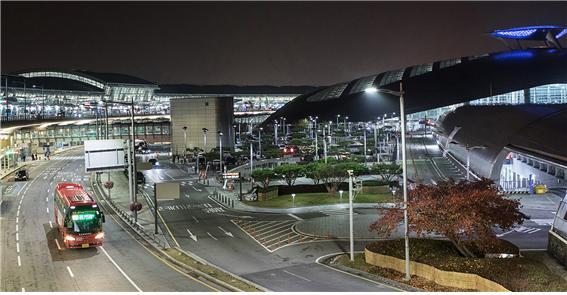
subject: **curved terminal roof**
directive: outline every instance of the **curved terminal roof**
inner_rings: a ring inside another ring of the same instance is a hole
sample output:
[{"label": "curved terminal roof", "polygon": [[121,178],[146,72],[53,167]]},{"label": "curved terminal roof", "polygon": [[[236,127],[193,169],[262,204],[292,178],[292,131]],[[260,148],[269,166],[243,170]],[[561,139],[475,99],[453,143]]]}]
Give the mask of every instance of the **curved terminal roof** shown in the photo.
[{"label": "curved terminal roof", "polygon": [[567,164],[567,104],[550,105],[534,104],[526,104],[522,105],[472,106],[463,106],[448,114],[440,120],[439,131],[446,135],[450,134],[455,126],[461,126],[460,130],[454,135],[453,140],[464,146],[486,146],[484,150],[474,150],[474,153],[493,165],[497,165],[499,156],[505,147],[531,154],[558,163]]},{"label": "curved terminal roof", "polygon": [[140,78],[128,75],[115,73],[101,73],[82,70],[67,70],[45,69],[38,69],[34,70],[20,71],[12,74],[30,78],[56,78],[62,80],[72,80],[95,87],[99,89],[104,89],[105,86],[128,85],[134,85],[140,87],[150,87],[157,88],[157,84],[145,80]]},{"label": "curved terminal roof", "polygon": [[534,49],[508,51],[469,57],[457,58],[398,69],[332,85],[298,97],[267,118],[264,124],[282,116],[293,122],[309,116],[317,116],[324,120],[333,120],[337,114],[349,116],[352,120],[367,121],[391,112],[399,113],[399,97],[390,94],[380,93],[366,93],[365,89],[372,87],[398,91],[400,82],[403,82],[406,114],[413,113],[450,105],[547,84],[567,83],[567,49],[538,48]]},{"label": "curved terminal roof", "polygon": [[163,84],[155,93],[159,95],[212,95],[216,94],[221,95],[297,95],[307,93],[313,91],[317,87],[307,86],[269,86],[265,85],[253,86],[218,85],[202,85],[180,84]]}]

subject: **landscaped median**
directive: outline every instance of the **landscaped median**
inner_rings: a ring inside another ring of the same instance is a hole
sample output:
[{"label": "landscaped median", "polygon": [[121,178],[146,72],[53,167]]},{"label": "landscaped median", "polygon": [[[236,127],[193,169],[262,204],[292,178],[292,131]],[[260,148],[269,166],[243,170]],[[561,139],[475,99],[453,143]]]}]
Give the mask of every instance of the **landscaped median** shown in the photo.
[{"label": "landscaped median", "polygon": [[[263,208],[285,208],[302,207],[322,205],[348,204],[348,192],[344,193],[342,197],[324,192],[319,193],[299,193],[295,194],[295,202],[293,202],[293,198],[291,194],[282,195],[263,201],[243,201],[244,204]],[[361,194],[356,197],[353,202],[356,203],[389,203],[394,201],[391,193],[383,193],[381,194]]]},{"label": "landscaped median", "polygon": [[[468,290],[489,291],[515,291],[532,292],[553,291],[557,292],[567,290],[567,282],[547,267],[543,262],[544,252],[530,252],[522,253],[521,257],[507,258],[477,258],[463,257],[451,242],[442,240],[418,239],[410,239],[410,255],[411,261],[410,270],[413,276],[409,284],[418,288],[430,291],[464,291]],[[374,242],[367,245],[364,254],[357,254],[353,263],[346,254],[333,259],[334,263],[381,276],[401,282],[408,283],[403,281],[404,261],[404,240],[391,240]]]}]

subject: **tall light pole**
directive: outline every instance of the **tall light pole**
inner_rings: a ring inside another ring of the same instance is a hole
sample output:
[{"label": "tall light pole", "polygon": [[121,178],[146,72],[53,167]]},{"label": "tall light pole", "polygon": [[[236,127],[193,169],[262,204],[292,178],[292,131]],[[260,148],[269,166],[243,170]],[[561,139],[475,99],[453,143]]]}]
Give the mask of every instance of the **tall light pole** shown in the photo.
[{"label": "tall light pole", "polygon": [[344,118],[344,132],[346,136],[347,130],[347,121],[349,118],[350,117],[346,116]]},{"label": "tall light pole", "polygon": [[376,160],[378,164],[380,161],[379,157],[378,144],[378,138],[377,129],[378,121],[377,121],[373,123],[374,131],[374,150],[376,154]]},{"label": "tall light pole", "polygon": [[262,153],[262,147],[261,136],[261,132],[263,129],[263,127],[260,127],[258,130],[258,136],[259,134],[258,143],[259,148],[258,151],[259,155],[259,159],[261,159]]},{"label": "tall light pole", "polygon": [[363,152],[364,158],[364,162],[366,165],[367,157],[367,143],[366,134],[367,126],[364,126],[363,130],[363,134],[364,150],[364,154]]},{"label": "tall light pole", "polygon": [[337,114],[336,121],[336,127],[338,131],[339,125],[339,119],[341,115],[339,114]]},{"label": "tall light pole", "polygon": [[407,184],[407,174],[406,151],[405,129],[406,127],[405,117],[404,96],[403,85],[401,81],[399,87],[399,92],[394,91],[387,89],[378,89],[374,87],[367,88],[365,92],[369,94],[380,92],[390,94],[395,96],[399,96],[400,112],[401,134],[401,139],[403,179],[403,195],[404,229],[405,251],[405,280],[410,280],[411,278],[410,270],[409,241],[408,207]]},{"label": "tall light pole", "polygon": [[319,160],[318,147],[318,130],[319,129],[315,128],[315,156],[316,160]]},{"label": "tall light pole", "polygon": [[325,129],[327,128],[326,124],[323,129],[323,139],[324,155],[324,162],[327,163],[327,147],[326,138]]},{"label": "tall light pole", "polygon": [[278,127],[277,120],[274,120],[274,143],[277,148],[278,145]]},{"label": "tall light pole", "polygon": [[347,172],[349,176],[349,227],[350,249],[350,260],[354,262],[354,240],[353,219],[353,170],[347,170]]},{"label": "tall light pole", "polygon": [[220,160],[219,165],[219,170],[221,174],[223,171],[223,160],[222,143],[222,139],[223,133],[221,131],[217,131],[217,132],[219,136],[219,156]]},{"label": "tall light pole", "polygon": [[189,127],[185,126],[183,127],[184,135],[184,157],[186,157],[187,145],[187,128]]},{"label": "tall light pole", "polygon": [[206,128],[202,128],[204,139],[204,145],[203,150],[206,154],[207,138],[207,133],[208,129]]}]

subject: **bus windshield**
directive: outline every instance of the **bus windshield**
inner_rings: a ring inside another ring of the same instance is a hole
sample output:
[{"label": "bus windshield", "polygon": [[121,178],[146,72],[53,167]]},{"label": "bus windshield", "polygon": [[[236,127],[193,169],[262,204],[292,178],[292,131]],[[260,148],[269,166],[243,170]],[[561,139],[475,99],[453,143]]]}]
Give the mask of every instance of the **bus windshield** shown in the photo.
[{"label": "bus windshield", "polygon": [[101,228],[101,215],[99,211],[95,208],[89,207],[78,207],[70,212],[70,221],[72,226],[69,228],[72,232],[77,233],[92,233],[96,231]]}]

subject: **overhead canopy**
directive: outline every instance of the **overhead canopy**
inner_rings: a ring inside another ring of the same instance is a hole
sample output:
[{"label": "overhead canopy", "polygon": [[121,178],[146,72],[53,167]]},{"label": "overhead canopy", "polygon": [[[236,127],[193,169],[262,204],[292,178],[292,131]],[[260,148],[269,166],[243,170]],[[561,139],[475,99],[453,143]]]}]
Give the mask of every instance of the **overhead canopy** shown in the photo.
[{"label": "overhead canopy", "polygon": [[395,112],[399,114],[399,100],[397,96],[381,93],[366,93],[365,88],[374,87],[398,91],[401,81],[403,84],[406,113],[413,113],[487,97],[530,88],[546,84],[567,83],[567,49],[539,48],[501,52],[472,57],[459,58],[408,67],[403,69],[386,72],[337,84],[297,97],[266,119],[265,124],[283,116],[289,121],[295,121],[312,115],[324,120],[332,120],[339,114],[356,121],[368,121],[384,114]]}]

